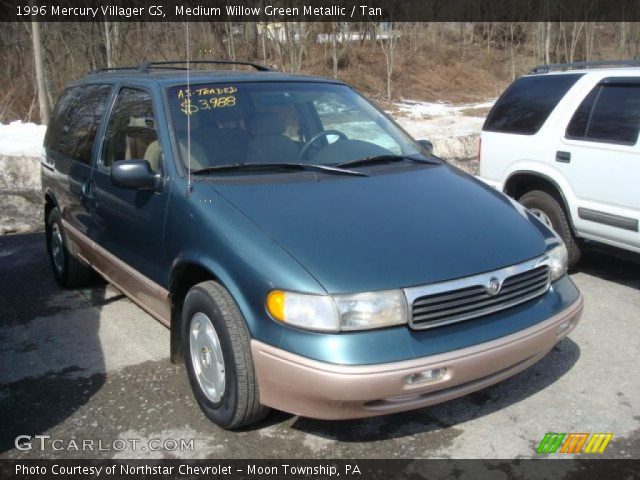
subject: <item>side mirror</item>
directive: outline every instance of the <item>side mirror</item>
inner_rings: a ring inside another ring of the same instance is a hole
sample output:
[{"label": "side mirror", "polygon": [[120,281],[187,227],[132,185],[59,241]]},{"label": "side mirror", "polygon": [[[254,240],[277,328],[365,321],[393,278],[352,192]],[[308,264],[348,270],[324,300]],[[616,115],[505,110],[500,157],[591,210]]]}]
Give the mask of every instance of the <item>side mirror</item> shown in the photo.
[{"label": "side mirror", "polygon": [[426,150],[428,154],[433,154],[433,145],[431,141],[424,139],[426,140],[418,140],[417,143],[422,146],[424,150]]},{"label": "side mirror", "polygon": [[116,186],[122,188],[138,190],[153,190],[159,187],[161,176],[152,170],[147,160],[121,160],[113,163],[111,167],[110,176],[112,183]]}]

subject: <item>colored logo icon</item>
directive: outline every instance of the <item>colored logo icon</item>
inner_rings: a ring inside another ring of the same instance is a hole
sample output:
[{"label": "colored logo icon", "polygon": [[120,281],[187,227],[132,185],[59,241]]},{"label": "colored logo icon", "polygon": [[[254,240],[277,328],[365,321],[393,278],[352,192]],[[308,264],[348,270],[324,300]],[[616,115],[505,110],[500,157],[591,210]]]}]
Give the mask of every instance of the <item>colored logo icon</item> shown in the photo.
[{"label": "colored logo icon", "polygon": [[580,453],[595,454],[603,454],[613,436],[613,433],[563,433],[547,432],[535,451],[539,454],[552,454],[556,453],[567,454],[576,454]]}]

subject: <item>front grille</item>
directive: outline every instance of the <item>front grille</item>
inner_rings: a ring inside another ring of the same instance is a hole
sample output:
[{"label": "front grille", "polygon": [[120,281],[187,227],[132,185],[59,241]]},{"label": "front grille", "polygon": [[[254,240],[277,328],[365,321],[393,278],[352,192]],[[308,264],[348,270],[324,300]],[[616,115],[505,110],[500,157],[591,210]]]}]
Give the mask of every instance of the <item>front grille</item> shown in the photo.
[{"label": "front grille", "polygon": [[413,301],[412,308],[412,316],[411,327],[417,329],[432,328],[438,326],[478,317],[511,307],[537,297],[546,292],[549,286],[549,270],[547,265],[540,265],[518,273],[513,273],[505,277],[497,294],[493,295],[489,293],[488,288],[489,283],[492,279],[500,281],[500,277],[491,273],[477,277],[478,283],[463,287],[420,296]]}]

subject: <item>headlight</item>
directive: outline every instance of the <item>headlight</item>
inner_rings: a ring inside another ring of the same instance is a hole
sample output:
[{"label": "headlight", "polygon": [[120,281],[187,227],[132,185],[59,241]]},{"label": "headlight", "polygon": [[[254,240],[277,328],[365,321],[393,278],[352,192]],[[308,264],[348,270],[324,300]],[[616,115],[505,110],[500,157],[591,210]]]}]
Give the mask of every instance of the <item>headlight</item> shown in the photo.
[{"label": "headlight", "polygon": [[342,330],[352,330],[376,328],[407,323],[407,307],[404,293],[400,290],[390,290],[381,292],[356,294],[352,295],[337,295],[333,297],[338,311]]},{"label": "headlight", "polygon": [[266,303],[267,309],[273,318],[291,325],[313,330],[330,331],[371,329],[407,323],[407,307],[404,295],[401,290],[391,290],[389,291],[329,296],[304,294],[280,291],[273,291],[269,293]]},{"label": "headlight", "polygon": [[308,329],[327,331],[338,331],[339,327],[337,311],[331,297],[320,295],[301,294],[297,293],[278,291],[273,291],[268,294],[266,305],[269,312],[275,319],[291,325],[297,326]]},{"label": "headlight", "polygon": [[552,282],[563,276],[567,272],[568,258],[568,252],[563,242],[546,252],[546,254],[549,259],[548,264],[550,271],[550,279]]}]

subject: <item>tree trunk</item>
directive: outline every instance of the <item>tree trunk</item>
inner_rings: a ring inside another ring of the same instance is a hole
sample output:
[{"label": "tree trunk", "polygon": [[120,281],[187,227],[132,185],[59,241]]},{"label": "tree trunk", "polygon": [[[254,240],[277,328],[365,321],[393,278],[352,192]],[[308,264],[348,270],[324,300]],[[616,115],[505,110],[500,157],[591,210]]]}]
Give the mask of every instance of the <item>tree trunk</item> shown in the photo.
[{"label": "tree trunk", "polygon": [[545,58],[545,63],[549,64],[551,63],[550,54],[551,32],[551,22],[547,22],[545,30],[544,50]]},{"label": "tree trunk", "polygon": [[570,50],[569,55],[569,62],[574,62],[576,50],[579,38],[580,38],[581,32],[584,26],[584,22],[574,22],[572,34]]},{"label": "tree trunk", "polygon": [[627,41],[629,32],[629,26],[628,22],[620,22],[618,26],[619,31],[618,44],[618,52],[620,57],[623,58],[626,50]]},{"label": "tree trunk", "polygon": [[111,38],[111,22],[107,21],[104,21],[104,38],[105,42],[106,58],[107,68],[113,68],[114,65],[113,62],[112,43]]},{"label": "tree trunk", "polygon": [[232,61],[236,61],[235,48],[235,41],[234,37],[233,28],[231,22],[225,22],[224,25],[226,31],[227,37],[227,50],[228,58]]},{"label": "tree trunk", "polygon": [[515,60],[516,48],[514,44],[514,23],[510,22],[509,26],[510,36],[511,64],[511,72],[512,80],[515,79],[516,75]]},{"label": "tree trunk", "polygon": [[337,79],[338,77],[338,55],[337,40],[338,30],[336,27],[336,21],[331,23],[332,26],[330,34],[331,35],[332,59],[333,73],[333,77]]},{"label": "tree trunk", "polygon": [[42,46],[42,42],[40,32],[40,24],[36,21],[32,21],[32,32],[33,48],[35,68],[40,112],[40,120],[41,124],[49,124],[50,116],[50,106],[47,95]]}]

